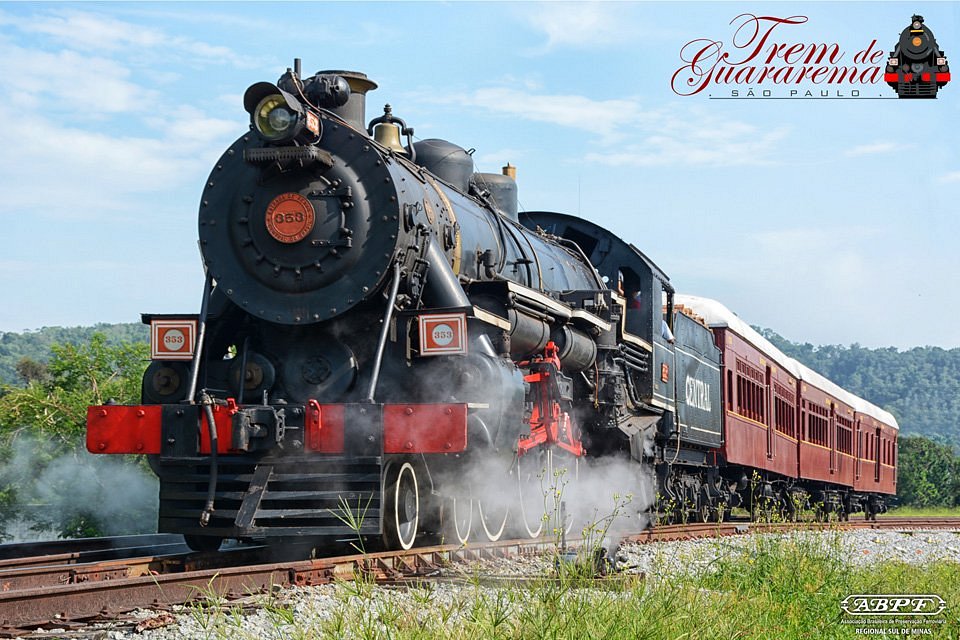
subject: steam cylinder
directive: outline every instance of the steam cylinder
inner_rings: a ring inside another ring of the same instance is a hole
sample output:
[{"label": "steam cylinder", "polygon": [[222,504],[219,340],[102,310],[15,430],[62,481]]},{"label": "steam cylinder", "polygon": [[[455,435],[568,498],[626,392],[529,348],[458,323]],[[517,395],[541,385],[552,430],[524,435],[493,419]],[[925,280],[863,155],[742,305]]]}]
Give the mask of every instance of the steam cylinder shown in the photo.
[{"label": "steam cylinder", "polygon": [[562,326],[552,331],[551,338],[559,350],[559,356],[562,368],[568,372],[577,372],[585,370],[595,363],[597,352],[597,346],[595,341],[584,332],[569,326]]}]

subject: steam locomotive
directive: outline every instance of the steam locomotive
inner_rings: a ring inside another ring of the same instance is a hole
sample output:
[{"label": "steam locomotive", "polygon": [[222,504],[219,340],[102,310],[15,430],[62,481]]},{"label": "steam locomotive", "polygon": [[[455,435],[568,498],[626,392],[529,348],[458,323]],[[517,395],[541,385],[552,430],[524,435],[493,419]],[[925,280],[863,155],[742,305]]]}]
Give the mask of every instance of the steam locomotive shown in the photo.
[{"label": "steam locomotive", "polygon": [[919,15],[913,15],[910,24],[902,31],[898,42],[887,63],[884,79],[897,93],[899,98],[936,98],[938,91],[950,81],[950,73],[946,55],[939,47],[932,31],[924,23],[924,18]]},{"label": "steam locomotive", "polygon": [[[224,538],[279,540],[301,536],[382,538],[386,546],[405,549],[434,534],[465,543],[472,535],[495,541],[506,533],[535,537],[550,528],[573,528],[578,506],[591,506],[598,496],[561,488],[621,464],[629,486],[650,487],[647,503],[667,518],[719,519],[733,506],[785,508],[805,500],[827,513],[880,508],[891,486],[858,485],[828,474],[805,486],[797,456],[786,466],[752,434],[737,440],[730,428],[763,428],[762,404],[773,414],[774,388],[793,389],[794,409],[776,403],[777,417],[793,412],[797,422],[828,404],[826,428],[834,428],[842,407],[891,420],[817,380],[824,397],[813,398],[794,363],[771,375],[775,354],[767,352],[766,378],[752,379],[750,407],[726,401],[748,391],[730,386],[741,366],[725,340],[757,338],[740,326],[714,327],[687,307],[680,312],[670,280],[644,253],[609,231],[578,217],[549,212],[518,212],[516,182],[509,164],[503,174],[475,173],[469,151],[441,139],[413,140],[413,130],[387,107],[365,125],[365,95],[377,85],[360,72],[325,71],[303,78],[298,60],[276,83],[255,83],[243,95],[251,129],[229,146],[209,175],[199,207],[199,238],[206,274],[200,314],[143,315],[151,330],[152,360],[144,375],[142,404],[90,406],[86,447],[95,454],[145,453],[160,482],[158,531],[182,533],[194,550],[216,550]],[[799,425],[792,441],[800,453]]]}]

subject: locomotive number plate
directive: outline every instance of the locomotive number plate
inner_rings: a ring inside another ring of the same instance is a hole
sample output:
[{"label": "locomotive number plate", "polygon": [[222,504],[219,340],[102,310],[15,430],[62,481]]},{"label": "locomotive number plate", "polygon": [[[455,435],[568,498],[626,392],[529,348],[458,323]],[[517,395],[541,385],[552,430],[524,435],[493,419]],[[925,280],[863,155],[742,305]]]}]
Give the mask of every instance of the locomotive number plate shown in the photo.
[{"label": "locomotive number plate", "polygon": [[297,242],[306,237],[313,229],[315,221],[315,214],[313,206],[309,201],[298,193],[288,192],[275,197],[268,206],[265,217],[266,228],[272,237],[280,242],[289,244]]},{"label": "locomotive number plate", "polygon": [[420,356],[467,354],[466,314],[427,314],[419,316]]},{"label": "locomotive number plate", "polygon": [[151,320],[151,358],[157,360],[189,360],[193,359],[197,324],[195,320],[155,320]]}]

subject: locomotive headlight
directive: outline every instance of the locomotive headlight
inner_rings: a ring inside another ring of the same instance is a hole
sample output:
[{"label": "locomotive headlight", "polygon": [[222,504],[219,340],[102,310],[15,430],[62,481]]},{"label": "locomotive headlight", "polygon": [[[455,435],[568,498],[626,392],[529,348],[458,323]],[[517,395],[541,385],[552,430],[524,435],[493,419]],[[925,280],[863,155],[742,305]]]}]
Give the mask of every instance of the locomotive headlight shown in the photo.
[{"label": "locomotive headlight", "polygon": [[276,141],[291,138],[296,134],[299,115],[290,109],[285,99],[278,93],[264,98],[259,102],[252,115],[253,123],[258,132],[265,138],[271,141]]},{"label": "locomotive headlight", "polygon": [[947,64],[946,58],[944,57],[937,57],[936,62],[937,66],[943,66]]},{"label": "locomotive headlight", "polygon": [[912,24],[912,28],[917,30],[921,29],[922,25],[919,21],[914,21]]},{"label": "locomotive headlight", "polygon": [[891,57],[888,62],[889,66],[895,67],[899,65],[899,61],[897,57]]},{"label": "locomotive headlight", "polygon": [[[303,131],[309,115],[296,97],[273,84],[264,82],[255,84],[248,88],[244,96],[244,106],[251,118],[251,124],[262,137],[269,142],[284,142],[294,139]],[[311,128],[312,133],[319,133]]]}]

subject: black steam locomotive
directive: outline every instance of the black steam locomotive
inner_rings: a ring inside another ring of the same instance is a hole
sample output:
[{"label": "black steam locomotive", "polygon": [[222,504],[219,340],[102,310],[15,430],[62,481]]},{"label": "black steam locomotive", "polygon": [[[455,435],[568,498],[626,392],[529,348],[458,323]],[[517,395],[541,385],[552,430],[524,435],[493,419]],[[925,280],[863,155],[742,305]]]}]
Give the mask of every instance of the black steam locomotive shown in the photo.
[{"label": "black steam locomotive", "polygon": [[924,18],[918,14],[911,17],[911,23],[902,31],[895,49],[890,54],[884,79],[897,93],[900,98],[936,98],[938,91],[950,81],[950,73],[946,55],[939,47],[932,31],[924,23]]},{"label": "black steam locomotive", "polygon": [[87,446],[92,453],[145,453],[160,482],[159,532],[182,532],[193,549],[216,549],[224,538],[275,540],[303,536],[381,536],[390,547],[408,548],[433,533],[464,542],[472,535],[495,541],[507,532],[536,537],[546,529],[567,529],[603,495],[575,493],[588,476],[604,478],[602,491],[647,492],[638,502],[670,516],[716,518],[740,502],[748,473],[738,467],[722,478],[717,455],[724,443],[720,352],[706,323],[674,310],[674,290],[667,276],[632,244],[588,221],[555,212],[518,212],[516,184],[509,164],[502,174],[474,173],[471,154],[443,139],[413,140],[413,130],[389,108],[365,125],[365,95],[377,86],[362,73],[326,70],[303,79],[298,62],[275,83],[254,83],[243,98],[252,126],[219,158],[204,188],[199,213],[199,239],[207,276],[199,315],[144,315],[151,327],[153,359],[144,376],[142,405],[90,407]]}]

